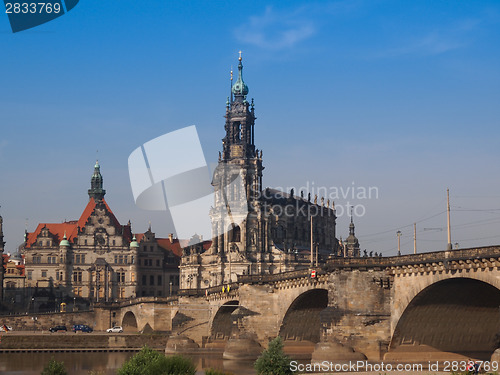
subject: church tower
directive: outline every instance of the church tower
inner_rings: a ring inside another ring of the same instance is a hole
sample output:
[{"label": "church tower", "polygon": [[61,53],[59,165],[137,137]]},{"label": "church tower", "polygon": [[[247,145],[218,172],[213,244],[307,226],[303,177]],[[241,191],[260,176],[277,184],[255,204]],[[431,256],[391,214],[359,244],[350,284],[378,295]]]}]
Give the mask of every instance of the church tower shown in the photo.
[{"label": "church tower", "polygon": [[103,199],[106,192],[103,188],[103,180],[102,176],[100,172],[100,166],[97,160],[96,163],[94,167],[94,172],[91,179],[91,187],[88,191],[89,196],[89,200],[93,198],[94,198],[95,201],[99,201]]},{"label": "church tower", "polygon": [[241,53],[240,54],[238,68],[238,78],[231,90],[231,99],[226,102],[225,127],[226,134],[223,140],[223,149],[221,163],[237,166],[242,169],[246,192],[247,197],[249,201],[259,197],[262,189],[262,160],[261,155],[255,147],[254,129],[255,123],[255,110],[253,102],[249,103],[246,97],[249,91],[248,87],[243,80],[243,67]]},{"label": "church tower", "polygon": [[263,173],[262,152],[255,147],[255,111],[253,99],[249,102],[247,98],[249,90],[243,79],[243,64],[240,52],[238,67],[238,75],[234,85],[231,71],[231,92],[226,103],[224,134],[218,164],[213,175],[212,184],[214,188],[214,203],[209,212],[212,226],[212,243],[208,249],[197,239],[184,248],[180,266],[180,289],[207,288],[236,282],[239,276],[272,274],[307,268],[310,264],[310,258],[304,256],[304,250],[309,249],[310,239],[310,215],[314,212],[316,216],[315,223],[316,231],[314,238],[317,243],[320,262],[336,252],[339,244],[335,236],[335,222],[336,218],[334,204],[321,198],[321,206],[315,197],[314,205],[310,199],[306,200],[301,192],[301,197],[296,197],[292,189],[289,194],[272,188],[263,189]]},{"label": "church tower", "polygon": [[355,226],[353,222],[353,218],[352,209],[351,212],[351,221],[349,227],[349,235],[346,240],[347,256],[348,257],[359,257],[360,255],[360,247],[359,242],[356,236],[355,235]]},{"label": "church tower", "polygon": [[264,251],[264,234],[257,222],[263,217],[260,199],[262,190],[262,154],[255,146],[254,128],[256,119],[253,101],[249,102],[247,98],[249,90],[243,79],[243,69],[242,58],[240,53],[238,68],[238,78],[231,88],[231,98],[226,101],[225,126],[225,136],[222,140],[223,148],[219,156],[219,162],[214,174],[212,184],[215,190],[215,201],[210,213],[212,224],[213,241],[210,252],[228,266],[221,281],[235,280],[230,274],[249,272],[250,265],[260,261],[260,253]]}]

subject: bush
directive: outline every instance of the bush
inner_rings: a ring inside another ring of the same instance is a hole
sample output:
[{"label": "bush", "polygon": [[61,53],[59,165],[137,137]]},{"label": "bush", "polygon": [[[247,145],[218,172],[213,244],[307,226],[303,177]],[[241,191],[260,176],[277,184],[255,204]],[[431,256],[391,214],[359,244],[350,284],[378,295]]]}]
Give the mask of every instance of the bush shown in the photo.
[{"label": "bush", "polygon": [[283,349],[283,341],[280,336],[278,336],[270,342],[268,347],[255,362],[254,367],[256,370],[258,375],[290,375],[295,373],[290,369],[290,358],[284,354]]},{"label": "bush", "polygon": [[42,375],[66,375],[68,374],[64,366],[64,362],[59,362],[52,358],[49,362],[44,368],[41,374]]},{"label": "bush", "polygon": [[194,375],[196,371],[194,364],[188,359],[178,355],[166,357],[162,354],[154,350],[147,347],[144,347],[141,351],[128,360],[118,371],[118,375],[171,375]]}]

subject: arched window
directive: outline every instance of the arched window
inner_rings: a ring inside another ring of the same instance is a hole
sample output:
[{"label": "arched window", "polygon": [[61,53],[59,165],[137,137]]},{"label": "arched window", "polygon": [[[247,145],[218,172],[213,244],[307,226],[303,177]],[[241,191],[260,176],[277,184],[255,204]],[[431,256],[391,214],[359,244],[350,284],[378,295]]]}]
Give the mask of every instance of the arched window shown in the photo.
[{"label": "arched window", "polygon": [[229,242],[240,242],[241,240],[241,230],[239,226],[232,224],[229,233]]}]

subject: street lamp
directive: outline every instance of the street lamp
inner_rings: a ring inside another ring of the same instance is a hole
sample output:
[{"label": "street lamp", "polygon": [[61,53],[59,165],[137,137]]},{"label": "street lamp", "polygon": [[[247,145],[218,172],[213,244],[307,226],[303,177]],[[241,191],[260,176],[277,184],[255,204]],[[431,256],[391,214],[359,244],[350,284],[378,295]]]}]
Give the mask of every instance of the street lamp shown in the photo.
[{"label": "street lamp", "polygon": [[170,282],[169,285],[169,296],[173,295],[172,294],[172,282]]},{"label": "street lamp", "polygon": [[76,297],[74,297],[73,300],[74,300],[73,307],[73,313],[75,311]]},{"label": "street lamp", "polygon": [[402,232],[398,230],[396,234],[397,234],[398,242],[398,256],[401,256],[400,245],[400,238],[402,234]]}]

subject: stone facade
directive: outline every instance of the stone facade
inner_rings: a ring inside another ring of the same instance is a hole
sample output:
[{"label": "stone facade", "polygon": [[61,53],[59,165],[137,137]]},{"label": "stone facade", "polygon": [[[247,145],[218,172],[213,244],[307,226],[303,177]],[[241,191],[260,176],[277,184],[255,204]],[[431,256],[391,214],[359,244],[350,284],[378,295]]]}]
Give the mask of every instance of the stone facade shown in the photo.
[{"label": "stone facade", "polygon": [[3,301],[6,303],[23,305],[26,301],[25,274],[24,259],[20,256],[12,256],[9,254],[3,254],[3,271],[4,275],[3,282]]},{"label": "stone facade", "polygon": [[[255,110],[253,101],[247,102],[248,86],[243,82],[242,73],[243,68],[240,56],[237,82],[232,86],[231,99],[227,101],[225,117],[225,136],[223,140],[223,149],[219,156],[219,163],[213,177],[214,195],[214,205],[210,212],[213,242],[209,248],[193,241],[193,245],[185,248],[181,262],[181,289],[209,288],[214,286],[236,282],[238,275],[265,275],[307,268],[332,256],[345,256],[336,237],[336,220],[334,203],[321,198],[319,203],[317,195],[312,201],[310,193],[306,198],[304,192],[300,192],[300,197],[295,196],[293,189],[288,193],[262,187],[263,171],[263,153],[255,147]],[[359,243],[356,250],[354,244],[349,252],[350,256],[359,256]]]},{"label": "stone facade", "polygon": [[[3,218],[0,214],[0,254],[3,254],[5,245],[3,231]],[[0,300],[4,299],[3,298],[3,279],[4,273],[3,260],[3,256],[2,259],[2,267],[0,267]]]},{"label": "stone facade", "polygon": [[178,289],[178,267],[181,250],[179,241],[172,236],[167,239],[156,238],[150,227],[146,233],[134,235],[131,229],[131,224],[121,225],[104,199],[105,192],[99,164],[95,164],[89,191],[89,201],[79,220],[53,224],[41,223],[34,232],[26,233],[26,240],[22,250],[25,260],[26,286],[34,297],[33,302],[43,308],[42,304],[48,305],[56,299],[81,298],[93,303],[109,302],[143,296],[165,297]]}]

